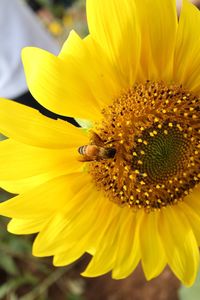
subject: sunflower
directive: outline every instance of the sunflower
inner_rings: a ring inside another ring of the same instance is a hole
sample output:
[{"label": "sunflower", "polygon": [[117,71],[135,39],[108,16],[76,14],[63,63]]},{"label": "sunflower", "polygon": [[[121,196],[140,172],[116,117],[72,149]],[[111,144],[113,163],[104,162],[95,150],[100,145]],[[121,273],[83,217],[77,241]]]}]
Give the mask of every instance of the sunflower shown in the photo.
[{"label": "sunflower", "polygon": [[131,274],[140,261],[147,279],[149,280],[159,275],[167,264],[181,281],[188,286],[194,282],[199,264],[200,226],[200,191],[199,187],[200,175],[200,126],[199,122],[200,116],[199,104],[200,98],[200,12],[187,1],[183,1],[180,17],[176,16],[176,0],[154,0],[150,1],[130,0],[87,0],[87,15],[90,34],[83,40],[72,30],[58,57],[40,49],[30,47],[23,50],[22,56],[29,88],[34,97],[45,107],[58,114],[74,117],[83,125],[87,119],[88,128],[77,128],[61,120],[51,120],[32,109],[5,99],[0,100],[0,131],[9,138],[0,143],[0,185],[5,189],[18,195],[0,205],[0,214],[12,218],[7,229],[14,234],[38,233],[33,245],[33,254],[37,256],[54,256],[53,260],[54,266],[63,266],[74,262],[86,252],[91,254],[92,258],[83,275],[91,277],[98,276],[111,271],[113,279],[122,279]]}]

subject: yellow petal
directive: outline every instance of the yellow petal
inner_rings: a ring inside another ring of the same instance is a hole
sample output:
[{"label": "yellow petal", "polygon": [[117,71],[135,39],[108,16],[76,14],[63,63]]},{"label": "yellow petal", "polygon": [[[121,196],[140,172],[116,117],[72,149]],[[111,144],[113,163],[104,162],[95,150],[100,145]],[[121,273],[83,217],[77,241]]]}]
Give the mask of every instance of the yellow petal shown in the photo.
[{"label": "yellow petal", "polygon": [[197,274],[199,266],[199,252],[196,240],[192,229],[184,214],[180,210],[178,205],[174,205],[173,207],[168,207],[160,212],[160,220],[159,225],[160,235],[167,258],[169,265],[177,277],[187,286],[189,286],[193,284]]},{"label": "yellow petal", "polygon": [[188,204],[199,216],[200,214],[200,200],[199,202],[200,194],[200,185],[197,186],[197,187],[193,189],[193,190],[189,195],[184,198],[184,202]]},{"label": "yellow petal", "polygon": [[13,180],[17,180],[53,171],[59,168],[65,169],[67,173],[75,171],[79,171],[83,166],[83,164],[77,160],[77,149],[74,148],[66,150],[67,149],[48,149],[38,148],[19,143],[10,139],[0,142],[0,181]]},{"label": "yellow petal", "polygon": [[158,221],[159,213],[161,212],[155,212],[147,213],[143,212],[143,217],[140,228],[140,247],[142,264],[145,275],[147,279],[148,280],[149,280],[159,275],[163,270],[167,262],[165,254],[160,238],[158,230],[158,225],[159,227]]},{"label": "yellow petal", "polygon": [[179,84],[183,84],[187,88],[198,93],[200,92],[200,39],[199,35],[200,21],[200,13],[198,9],[188,1],[184,0],[183,5],[181,12],[178,29],[177,36],[175,56],[174,65],[174,78]]},{"label": "yellow petal", "polygon": [[63,60],[63,63],[69,59],[73,59],[74,64],[78,66],[82,73],[83,78],[86,79],[89,84],[92,93],[98,104],[102,109],[105,104],[109,105],[114,97],[118,96],[118,95],[123,87],[121,82],[115,69],[111,64],[100,45],[89,35],[83,40],[72,30],[67,40],[64,44],[58,57]]},{"label": "yellow petal", "polygon": [[139,243],[139,230],[141,219],[141,214],[139,211],[136,215],[128,209],[126,210],[127,216],[124,220],[123,224],[121,224],[121,230],[119,240],[115,263],[113,268],[112,275],[113,279],[121,279],[125,278],[131,274],[136,267],[141,257]]},{"label": "yellow petal", "polygon": [[[64,164],[56,166],[51,170],[47,173],[43,173],[38,175],[33,176],[20,179],[12,180],[0,180],[0,186],[7,191],[14,194],[19,194],[23,193],[40,185],[44,183],[62,175],[65,175],[78,172],[83,170],[84,166],[82,164],[82,166],[78,164],[78,167],[73,161],[71,157],[70,156],[69,162],[66,167]],[[11,172],[12,174],[12,170],[11,168]]]},{"label": "yellow petal", "polygon": [[198,215],[197,211],[196,211],[190,207],[191,206],[184,202],[180,204],[180,210],[181,208],[183,212],[187,218],[192,228],[197,241],[199,246],[200,246],[200,215]]},{"label": "yellow petal", "polygon": [[53,265],[56,266],[64,266],[70,264],[78,259],[83,255],[85,251],[83,251],[78,242],[77,244],[72,247],[65,252],[63,253],[56,254],[53,259]]},{"label": "yellow petal", "polygon": [[123,0],[87,0],[87,14],[89,30],[92,36],[102,47],[106,56],[108,57],[118,73],[122,82],[126,82],[127,86],[130,86],[134,83],[139,61],[140,49],[140,41],[141,37],[137,19],[135,1]]},{"label": "yellow petal", "polygon": [[[23,193],[40,185],[56,177],[58,177],[62,175],[65,175],[69,173],[73,173],[72,168],[68,173],[65,167],[64,169],[62,165],[60,165],[53,170],[48,172],[49,173],[44,173],[34,176],[23,178],[24,179],[8,180],[0,181],[0,186],[5,190],[11,193],[15,194],[19,194]],[[76,171],[78,170],[73,170]]]},{"label": "yellow petal", "polygon": [[79,66],[75,65],[72,58],[69,58],[65,63],[62,59],[51,54],[46,51],[36,48],[29,47],[22,50],[22,57],[28,86],[32,94],[39,103],[48,109],[58,114],[68,116],[93,120],[100,118],[100,109],[96,100],[92,94],[89,83],[83,75]]},{"label": "yellow petal", "polygon": [[0,214],[8,217],[20,219],[37,219],[44,218],[50,216],[58,211],[62,211],[63,207],[71,198],[77,190],[83,184],[78,181],[84,178],[82,173],[78,173],[59,177],[45,183],[32,190],[29,190],[25,193],[17,196],[0,204]]},{"label": "yellow petal", "polygon": [[[117,246],[120,242],[118,239],[119,228],[121,224],[120,219],[120,208],[116,206],[115,208],[113,204],[113,208],[110,212],[110,216],[109,217],[102,228],[101,237],[98,244],[94,255],[86,269],[82,274],[84,276],[89,277],[93,277],[98,276],[104,274],[108,272],[112,269],[114,262],[115,259]],[[114,210],[118,213],[114,215]]]},{"label": "yellow petal", "polygon": [[[55,228],[63,229],[56,233],[54,240],[52,238],[52,243],[47,245],[48,251],[48,255],[55,255],[53,261],[54,265],[59,266],[63,266],[68,264],[76,260],[90,248],[97,243],[98,237],[101,233],[103,221],[106,214],[105,209],[105,205],[95,197],[95,201],[91,202],[90,200],[79,214],[74,218],[67,223],[67,218],[63,216],[62,224],[62,228],[59,223]],[[95,213],[98,212],[98,218]],[[71,221],[74,223],[70,225]],[[92,202],[96,202],[95,204]]]},{"label": "yellow petal", "polygon": [[173,61],[175,42],[176,38],[176,34],[178,22],[176,10],[176,0],[156,0],[152,1],[146,0],[135,0],[138,12],[138,17],[140,21],[140,24],[142,36],[141,57],[141,65],[139,78],[146,80],[148,79],[153,80],[162,80],[171,81],[173,72]]},{"label": "yellow petal", "polygon": [[62,148],[77,147],[83,145],[87,143],[87,137],[83,130],[72,125],[67,122],[60,120],[53,120],[42,115],[38,111],[23,105],[4,99],[0,99],[0,132],[7,136],[15,139],[23,143],[35,146],[49,148]]},{"label": "yellow petal", "polygon": [[[93,191],[94,187],[90,182],[90,178],[83,173],[82,177],[77,178],[77,180],[81,180],[81,187],[79,183],[79,188],[77,192],[66,201],[66,205],[56,214],[45,228],[39,234],[36,239],[34,243],[33,250],[34,255],[39,256],[45,256],[52,255],[57,253],[61,253],[71,247],[71,244],[78,243],[80,239],[84,237],[86,232],[84,227],[88,228],[88,232],[92,230],[89,216],[93,213],[96,216],[94,208],[97,208],[98,198],[94,198],[96,196],[98,197],[98,192]],[[85,240],[85,250],[88,246]],[[80,232],[75,231],[78,226]],[[80,233],[79,239],[77,240],[78,233]],[[72,234],[72,237],[69,236]]]},{"label": "yellow petal", "polygon": [[7,228],[9,232],[16,234],[31,234],[39,232],[44,226],[45,224],[48,220],[48,218],[32,219],[19,219],[13,218],[9,223]]}]

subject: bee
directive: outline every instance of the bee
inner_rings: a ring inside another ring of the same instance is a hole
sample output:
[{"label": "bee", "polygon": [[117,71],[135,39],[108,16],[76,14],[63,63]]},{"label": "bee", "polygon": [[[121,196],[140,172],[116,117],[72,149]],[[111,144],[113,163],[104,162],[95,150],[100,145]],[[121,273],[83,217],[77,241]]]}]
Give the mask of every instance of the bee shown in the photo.
[{"label": "bee", "polygon": [[84,145],[78,148],[78,153],[82,155],[82,158],[80,158],[80,161],[97,161],[105,159],[109,159],[114,158],[114,157],[116,153],[116,149],[113,147],[107,147],[105,146],[113,141],[105,142],[100,138],[98,134],[93,132],[92,138],[93,138],[92,144],[86,145]]}]

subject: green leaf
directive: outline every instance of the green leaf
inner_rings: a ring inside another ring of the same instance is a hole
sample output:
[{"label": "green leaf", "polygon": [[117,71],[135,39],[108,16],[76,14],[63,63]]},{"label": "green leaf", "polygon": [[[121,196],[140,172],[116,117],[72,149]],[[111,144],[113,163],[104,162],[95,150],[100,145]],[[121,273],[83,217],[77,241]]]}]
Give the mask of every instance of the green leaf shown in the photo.
[{"label": "green leaf", "polygon": [[67,298],[67,300],[84,300],[80,295],[70,294],[69,294]]},{"label": "green leaf", "polygon": [[89,129],[93,127],[93,123],[91,121],[83,119],[75,118],[76,122],[83,128],[85,129]]},{"label": "green leaf", "polygon": [[0,299],[4,299],[5,296],[14,291],[21,286],[27,283],[29,283],[29,278],[23,277],[17,276],[19,277],[10,280],[5,283],[6,284],[0,285]]},{"label": "green leaf", "polygon": [[31,249],[32,247],[31,242],[30,240],[23,237],[19,238],[16,239],[16,236],[12,235],[9,235],[7,238],[7,243],[10,248],[14,252],[20,254],[25,253],[23,254],[31,253]]},{"label": "green leaf", "polygon": [[1,253],[0,266],[0,267],[10,275],[13,275],[14,276],[19,274],[19,272],[13,258],[12,257],[7,255],[3,253]]},{"label": "green leaf", "polygon": [[182,300],[199,300],[200,298],[200,273],[199,273],[196,281],[192,287],[188,288],[183,286],[180,288],[178,294],[179,292],[179,299]]}]

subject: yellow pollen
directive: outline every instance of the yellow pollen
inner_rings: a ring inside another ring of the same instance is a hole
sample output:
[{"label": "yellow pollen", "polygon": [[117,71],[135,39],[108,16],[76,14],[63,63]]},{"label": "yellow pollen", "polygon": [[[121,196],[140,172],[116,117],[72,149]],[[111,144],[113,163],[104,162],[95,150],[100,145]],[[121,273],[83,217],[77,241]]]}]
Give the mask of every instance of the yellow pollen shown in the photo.
[{"label": "yellow pollen", "polygon": [[200,121],[199,98],[194,94],[175,84],[167,84],[163,82],[146,81],[145,83],[138,83],[118,96],[111,104],[102,110],[102,121],[96,124],[91,134],[88,150],[97,150],[96,154],[90,157],[82,155],[88,165],[87,169],[98,189],[104,192],[106,198],[123,207],[126,206],[135,210],[143,209],[147,212],[161,210],[170,205],[175,205],[184,199],[200,182],[200,143],[199,139],[200,129]]}]

